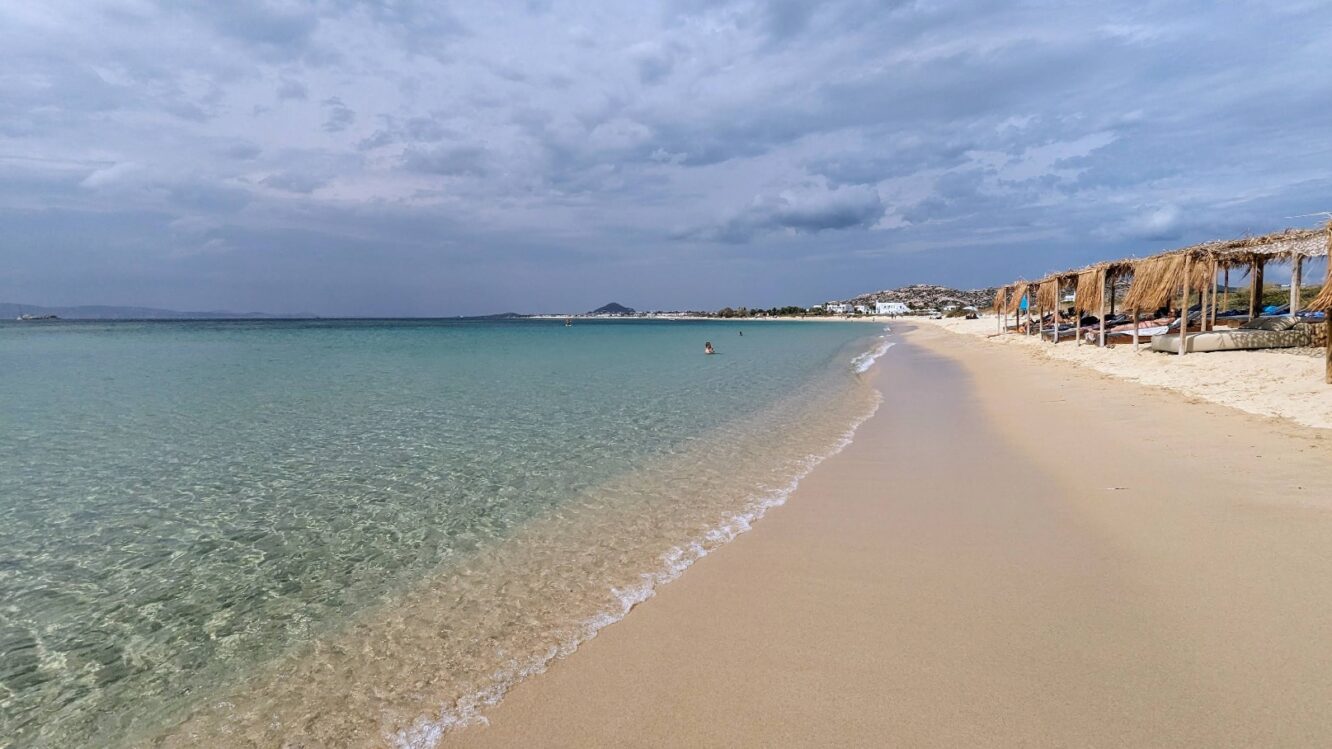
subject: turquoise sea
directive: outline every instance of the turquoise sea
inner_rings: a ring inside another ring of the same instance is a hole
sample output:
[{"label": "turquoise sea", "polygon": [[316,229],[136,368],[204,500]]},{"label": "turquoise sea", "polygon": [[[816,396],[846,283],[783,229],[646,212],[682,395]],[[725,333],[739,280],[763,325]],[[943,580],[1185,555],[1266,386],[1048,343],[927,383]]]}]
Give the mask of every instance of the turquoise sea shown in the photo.
[{"label": "turquoise sea", "polygon": [[[785,498],[801,475],[842,445],[879,400],[861,372],[887,345],[882,327],[862,323],[602,321],[501,321],[0,322],[0,747],[352,745],[433,746],[449,731],[478,720],[512,683],[546,667]],[[703,356],[705,340],[720,353]]]}]

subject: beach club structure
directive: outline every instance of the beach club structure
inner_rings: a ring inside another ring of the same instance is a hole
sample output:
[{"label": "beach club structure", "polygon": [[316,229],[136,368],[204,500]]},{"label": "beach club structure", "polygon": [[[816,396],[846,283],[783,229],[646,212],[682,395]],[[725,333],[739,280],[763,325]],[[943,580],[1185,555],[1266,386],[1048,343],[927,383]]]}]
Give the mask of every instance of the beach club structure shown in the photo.
[{"label": "beach club structure", "polygon": [[[1321,320],[1301,315],[1300,292],[1305,259],[1328,256],[1332,247],[1332,220],[1325,227],[1285,230],[1261,236],[1206,242],[1145,257],[1097,263],[1083,268],[1056,273],[1035,281],[1020,280],[998,289],[993,302],[1000,331],[1039,335],[1055,344],[1072,337],[1076,345],[1131,343],[1136,351],[1144,342],[1154,350],[1185,355],[1192,352],[1238,350],[1317,345],[1328,346],[1326,380],[1332,385],[1332,302],[1332,283],[1325,274],[1323,287],[1306,312],[1324,312]],[[1264,317],[1263,278],[1266,267],[1282,262],[1292,265],[1289,307]],[[1231,273],[1248,277],[1248,311],[1230,312]],[[1084,326],[1084,315],[1096,318]]]}]

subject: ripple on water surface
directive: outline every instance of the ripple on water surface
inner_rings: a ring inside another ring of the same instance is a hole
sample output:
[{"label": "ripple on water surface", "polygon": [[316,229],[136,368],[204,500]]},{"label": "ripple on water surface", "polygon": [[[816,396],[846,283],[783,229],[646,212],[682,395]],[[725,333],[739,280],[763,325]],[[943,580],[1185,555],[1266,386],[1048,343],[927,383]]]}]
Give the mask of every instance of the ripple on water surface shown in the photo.
[{"label": "ripple on water surface", "polygon": [[263,324],[58,325],[39,333],[0,328],[0,358],[20,365],[0,386],[0,406],[14,417],[0,450],[0,731],[21,746],[59,746],[93,737],[107,743],[271,743],[301,737],[342,743],[428,745],[452,725],[471,720],[509,684],[593,633],[776,501],[878,401],[853,373],[851,358],[877,344],[872,328],[854,325],[756,325],[704,358],[700,340],[720,340],[734,325],[687,324],[561,325],[541,324]]}]

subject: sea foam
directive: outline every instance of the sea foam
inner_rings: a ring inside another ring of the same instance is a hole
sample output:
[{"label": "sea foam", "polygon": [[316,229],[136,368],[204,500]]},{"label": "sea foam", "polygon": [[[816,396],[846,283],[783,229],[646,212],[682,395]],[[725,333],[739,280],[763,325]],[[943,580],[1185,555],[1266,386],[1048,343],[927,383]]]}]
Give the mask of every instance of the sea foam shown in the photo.
[{"label": "sea foam", "polygon": [[896,343],[886,340],[892,328],[884,327],[885,333],[879,337],[878,342],[872,349],[853,358],[851,363],[854,371],[858,373],[864,373],[883,355]]},{"label": "sea foam", "polygon": [[[400,749],[434,749],[450,732],[470,726],[488,725],[488,719],[482,714],[485,709],[497,705],[511,688],[526,678],[543,673],[555,660],[572,654],[582,643],[595,637],[600,630],[623,619],[636,606],[654,596],[656,589],[677,579],[696,562],[751,529],[771,509],[785,504],[804,478],[818,465],[850,445],[859,427],[876,413],[882,401],[882,395],[876,391],[869,409],[854,419],[844,433],[825,451],[809,454],[801,461],[789,482],[779,489],[751,499],[742,510],[729,516],[697,538],[675,546],[662,555],[656,568],[640,574],[638,583],[610,589],[615,605],[586,619],[575,635],[558,645],[524,660],[511,662],[494,674],[491,686],[464,697],[442,710],[432,719],[420,718],[410,727],[384,737]],[[890,329],[885,327],[885,332],[870,350],[852,359],[854,372],[864,373],[895,344],[885,340]]]}]

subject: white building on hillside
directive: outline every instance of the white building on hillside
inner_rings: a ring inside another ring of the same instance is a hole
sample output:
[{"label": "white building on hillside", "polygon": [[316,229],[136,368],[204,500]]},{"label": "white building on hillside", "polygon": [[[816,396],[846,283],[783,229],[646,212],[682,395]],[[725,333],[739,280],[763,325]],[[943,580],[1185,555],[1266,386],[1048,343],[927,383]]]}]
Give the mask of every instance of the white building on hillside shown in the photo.
[{"label": "white building on hillside", "polygon": [[854,305],[854,309],[857,314],[868,314],[870,310],[869,310],[868,306],[862,304]]},{"label": "white building on hillside", "polygon": [[880,315],[904,315],[910,313],[910,308],[905,303],[897,302],[885,302],[881,301],[875,303],[875,314]]},{"label": "white building on hillside", "polygon": [[848,314],[852,312],[852,307],[850,304],[839,302],[829,302],[824,305],[824,309],[828,312],[834,314]]}]

